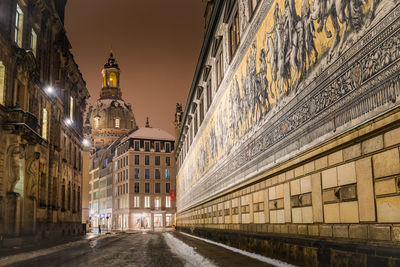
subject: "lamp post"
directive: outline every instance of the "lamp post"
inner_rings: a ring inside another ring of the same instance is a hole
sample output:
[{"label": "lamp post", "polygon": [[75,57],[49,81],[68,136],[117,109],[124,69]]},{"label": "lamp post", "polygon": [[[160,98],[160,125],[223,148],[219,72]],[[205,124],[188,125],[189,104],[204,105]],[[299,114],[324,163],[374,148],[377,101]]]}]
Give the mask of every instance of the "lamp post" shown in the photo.
[{"label": "lamp post", "polygon": [[109,221],[109,216],[106,217],[107,221],[107,232],[109,232],[109,223],[108,219]]}]

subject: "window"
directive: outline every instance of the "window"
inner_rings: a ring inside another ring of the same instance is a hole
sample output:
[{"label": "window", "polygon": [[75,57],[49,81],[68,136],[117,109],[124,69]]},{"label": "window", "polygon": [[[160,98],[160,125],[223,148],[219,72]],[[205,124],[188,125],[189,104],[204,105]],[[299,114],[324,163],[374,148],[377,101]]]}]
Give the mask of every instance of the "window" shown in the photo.
[{"label": "window", "polygon": [[155,165],[159,166],[160,164],[160,156],[155,156]]},{"label": "window", "polygon": [[160,170],[159,169],[155,169],[155,179],[160,179],[161,174],[160,176]]},{"label": "window", "polygon": [[135,168],[134,171],[134,178],[139,179],[140,177],[140,169],[139,168]]},{"label": "window", "polygon": [[155,152],[160,152],[160,144],[161,143],[157,142],[155,144]]},{"label": "window", "polygon": [[145,142],[145,151],[148,152],[150,151],[150,143],[149,142]]},{"label": "window", "polygon": [[14,41],[16,42],[19,47],[22,47],[22,40],[23,22],[23,13],[19,5],[17,4],[16,8],[15,27]]},{"label": "window", "polygon": [[261,0],[249,0],[249,12],[250,17],[252,16],[254,12],[257,7],[257,6],[260,1]]},{"label": "window", "polygon": [[170,179],[171,175],[171,170],[170,169],[166,169],[165,172],[165,177],[166,179]]},{"label": "window", "polygon": [[165,203],[166,208],[170,208],[171,207],[171,203],[170,198],[169,196],[166,196],[166,205]]},{"label": "window", "polygon": [[99,127],[100,118],[99,117],[95,117],[94,119],[95,125],[95,129],[98,129]]},{"label": "window", "polygon": [[31,33],[31,50],[35,57],[36,57],[37,53],[37,35],[33,28],[32,30]]},{"label": "window", "polygon": [[150,165],[150,158],[147,154],[145,157],[145,165]]},{"label": "window", "polygon": [[170,166],[170,157],[166,157],[166,165],[169,166]]},{"label": "window", "polygon": [[134,141],[134,149],[135,151],[139,151],[140,149],[140,141]]},{"label": "window", "polygon": [[166,183],[166,193],[169,193],[170,189],[170,183]]},{"label": "window", "polygon": [[238,11],[236,10],[233,17],[232,21],[230,22],[229,29],[229,40],[230,54],[232,60],[232,57],[236,51],[240,41],[239,26],[239,20]]},{"label": "window", "polygon": [[[216,59],[216,68],[217,82],[217,86],[219,86],[223,78],[224,72],[223,59],[223,55],[222,48],[221,48],[218,53]],[[218,87],[217,88],[218,90]]]},{"label": "window", "polygon": [[135,165],[139,165],[140,164],[140,160],[139,155],[135,155]]},{"label": "window", "polygon": [[203,97],[200,101],[199,109],[201,110],[199,112],[200,116],[200,126],[202,122],[203,122],[204,118],[204,99]]},{"label": "window", "polygon": [[0,104],[3,105],[5,104],[5,71],[5,67],[2,61],[0,61]]},{"label": "window", "polygon": [[150,169],[145,169],[145,179],[150,179]]},{"label": "window", "polygon": [[126,190],[126,194],[129,194],[128,184],[129,185],[127,182],[125,185]]},{"label": "window", "polygon": [[160,193],[160,183],[155,183],[155,193]]},{"label": "window", "polygon": [[134,187],[134,191],[135,193],[139,193],[140,192],[139,188],[140,186],[139,182],[135,182]]},{"label": "window", "polygon": [[108,82],[109,87],[116,87],[116,83],[117,79],[116,74],[112,72],[111,74],[110,72],[109,79],[109,84]]},{"label": "window", "polygon": [[198,130],[198,117],[197,112],[195,112],[194,117],[194,132],[193,136],[195,137]]},{"label": "window", "polygon": [[165,149],[166,153],[170,153],[171,149],[170,144],[168,141],[165,145],[167,147]]},{"label": "window", "polygon": [[140,208],[140,197],[138,196],[134,196],[134,208]]},{"label": "window", "polygon": [[150,183],[145,183],[145,193],[150,193]]},{"label": "window", "polygon": [[150,208],[150,196],[145,196],[145,208]]},{"label": "window", "polygon": [[117,118],[115,120],[115,128],[120,128],[120,120],[121,119]]},{"label": "window", "polygon": [[155,202],[155,206],[153,206],[157,209],[161,208],[160,207],[160,202],[161,202],[159,197],[156,197],[154,201]]},{"label": "window", "polygon": [[206,87],[207,91],[207,110],[208,110],[211,104],[212,100],[212,93],[211,78],[211,74],[209,78],[207,81]]},{"label": "window", "polygon": [[46,108],[43,108],[42,115],[42,137],[45,139],[47,139],[48,133],[48,116]]},{"label": "window", "polygon": [[73,121],[73,117],[74,113],[73,111],[74,107],[74,100],[72,96],[70,96],[70,120]]}]

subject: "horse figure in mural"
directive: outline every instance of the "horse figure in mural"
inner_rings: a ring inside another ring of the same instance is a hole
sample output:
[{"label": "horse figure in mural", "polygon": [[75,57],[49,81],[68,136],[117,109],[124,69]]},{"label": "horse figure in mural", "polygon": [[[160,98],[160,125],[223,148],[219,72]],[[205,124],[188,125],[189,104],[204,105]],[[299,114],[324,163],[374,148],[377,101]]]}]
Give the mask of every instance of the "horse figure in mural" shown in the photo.
[{"label": "horse figure in mural", "polygon": [[[330,16],[334,30],[333,41],[328,53],[328,62],[333,58],[334,54],[334,50],[337,45],[337,50],[336,55],[340,55],[342,51],[344,41],[348,32],[349,18],[346,14],[346,9],[349,15],[350,7],[350,1],[346,0],[314,0],[312,6],[312,11],[311,16],[313,20],[317,20],[319,23],[319,27],[317,28],[317,32],[321,32],[325,28],[326,37],[331,39],[332,34],[327,28],[327,20]],[[341,28],[339,22],[342,24],[342,34],[340,37],[340,32]]]}]

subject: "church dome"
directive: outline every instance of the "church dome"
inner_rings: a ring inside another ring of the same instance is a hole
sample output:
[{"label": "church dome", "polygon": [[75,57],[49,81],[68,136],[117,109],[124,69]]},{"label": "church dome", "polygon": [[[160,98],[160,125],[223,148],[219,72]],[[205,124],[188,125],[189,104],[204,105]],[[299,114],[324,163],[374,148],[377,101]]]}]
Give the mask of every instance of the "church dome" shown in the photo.
[{"label": "church dome", "polygon": [[85,123],[90,124],[91,134],[95,147],[102,147],[111,143],[121,136],[126,134],[137,127],[131,105],[125,102],[122,98],[121,90],[119,86],[120,70],[116,60],[111,52],[109,57],[102,71],[103,79],[103,86],[99,98],[94,105],[90,106],[87,116],[87,122]]}]

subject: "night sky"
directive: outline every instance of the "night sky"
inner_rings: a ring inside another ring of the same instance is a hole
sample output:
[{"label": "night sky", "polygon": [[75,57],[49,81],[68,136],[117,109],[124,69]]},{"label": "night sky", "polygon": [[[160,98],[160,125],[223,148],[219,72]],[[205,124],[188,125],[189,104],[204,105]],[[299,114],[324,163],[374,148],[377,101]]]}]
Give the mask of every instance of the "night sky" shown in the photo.
[{"label": "night sky", "polygon": [[178,101],[184,105],[190,88],[201,47],[204,33],[204,3],[200,0],[68,0],[66,10],[65,25],[72,47],[72,52],[87,84],[88,89],[91,95],[89,102],[93,103],[99,98],[102,82],[101,71],[109,55],[111,45],[121,71],[121,86],[123,99],[132,105],[136,121],[139,126],[144,126],[146,117],[150,116],[150,126],[164,129],[173,134],[174,132],[172,122],[174,118],[175,106]]}]

